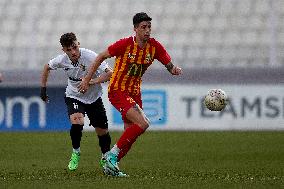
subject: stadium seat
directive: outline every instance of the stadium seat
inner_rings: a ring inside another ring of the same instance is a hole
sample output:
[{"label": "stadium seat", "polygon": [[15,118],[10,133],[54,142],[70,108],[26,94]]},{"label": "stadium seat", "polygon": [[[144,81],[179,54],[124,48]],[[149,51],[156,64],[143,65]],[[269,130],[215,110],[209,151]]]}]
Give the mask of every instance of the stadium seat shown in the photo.
[{"label": "stadium seat", "polygon": [[[98,51],[105,49],[109,44],[120,38],[133,35],[132,17],[134,13],[144,11],[153,17],[152,33],[169,51],[178,64],[186,67],[199,66],[215,66],[229,66],[269,66],[269,60],[275,59],[279,65],[284,65],[284,56],[283,52],[284,42],[284,1],[252,0],[245,1],[227,0],[181,0],[177,1],[159,0],[143,0],[139,1],[125,0],[123,2],[114,0],[87,0],[83,2],[75,0],[60,1],[56,0],[0,0],[0,28],[1,42],[0,46],[1,70],[20,69],[31,69],[40,70],[47,61],[61,51],[59,38],[63,33],[72,31],[77,34],[82,46]],[[27,60],[24,55],[29,56],[33,60]],[[270,58],[271,54],[277,56]],[[41,62],[39,65],[34,62]]]}]

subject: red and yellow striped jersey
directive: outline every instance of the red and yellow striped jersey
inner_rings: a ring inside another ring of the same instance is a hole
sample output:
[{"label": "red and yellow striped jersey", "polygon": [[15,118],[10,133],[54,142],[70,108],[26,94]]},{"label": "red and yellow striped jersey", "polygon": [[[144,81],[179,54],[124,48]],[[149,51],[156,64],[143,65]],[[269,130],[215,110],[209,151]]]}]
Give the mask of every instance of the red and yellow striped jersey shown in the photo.
[{"label": "red and yellow striped jersey", "polygon": [[108,89],[110,91],[117,90],[124,91],[128,91],[129,94],[136,95],[140,93],[140,88],[142,80],[141,78],[149,66],[153,63],[154,59],[156,59],[166,66],[171,60],[171,58],[163,46],[157,41],[153,38],[150,38],[144,48],[140,48],[136,42],[135,37],[131,35],[131,37],[121,39],[116,42],[108,47],[108,50],[111,56],[115,56],[115,63],[113,75],[112,75]]}]

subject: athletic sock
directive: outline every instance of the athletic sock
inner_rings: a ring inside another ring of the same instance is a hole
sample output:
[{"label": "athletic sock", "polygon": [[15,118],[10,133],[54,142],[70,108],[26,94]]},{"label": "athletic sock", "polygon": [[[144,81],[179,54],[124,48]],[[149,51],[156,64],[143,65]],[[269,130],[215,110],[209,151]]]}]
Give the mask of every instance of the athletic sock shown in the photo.
[{"label": "athletic sock", "polygon": [[77,149],[80,148],[80,143],[82,135],[83,125],[77,124],[72,124],[70,131],[70,135],[72,142],[73,149]]},{"label": "athletic sock", "polygon": [[98,134],[99,141],[99,145],[101,149],[102,154],[103,154],[109,151],[110,150],[111,138],[109,134],[109,133],[104,134],[106,135],[99,136]]},{"label": "athletic sock", "polygon": [[120,150],[120,151],[118,155],[118,161],[119,161],[127,154],[131,147],[133,143],[131,144],[129,143],[128,145],[123,148],[125,149]]},{"label": "athletic sock", "polygon": [[118,155],[120,153],[120,149],[118,148],[116,144],[115,144],[111,150],[110,149],[111,153]]},{"label": "athletic sock", "polygon": [[78,153],[80,153],[80,147],[76,149],[73,148],[73,152]]},{"label": "athletic sock", "polygon": [[122,135],[116,144],[118,149],[120,149],[118,156],[118,160],[119,160],[125,156],[130,149],[132,145],[136,140],[144,131],[144,129],[143,129],[136,124],[134,124],[127,128],[126,128]]}]

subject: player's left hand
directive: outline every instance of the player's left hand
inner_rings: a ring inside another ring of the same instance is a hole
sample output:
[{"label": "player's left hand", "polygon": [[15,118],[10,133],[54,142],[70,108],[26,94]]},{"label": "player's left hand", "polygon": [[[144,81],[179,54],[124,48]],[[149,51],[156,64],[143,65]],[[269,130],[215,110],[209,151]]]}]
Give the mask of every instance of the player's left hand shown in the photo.
[{"label": "player's left hand", "polygon": [[88,89],[89,87],[89,83],[84,79],[86,78],[82,78],[82,80],[79,85],[78,87],[78,91],[82,93],[85,93]]},{"label": "player's left hand", "polygon": [[176,66],[174,66],[171,71],[171,74],[174,75],[178,75],[182,74],[182,69],[180,67]]}]

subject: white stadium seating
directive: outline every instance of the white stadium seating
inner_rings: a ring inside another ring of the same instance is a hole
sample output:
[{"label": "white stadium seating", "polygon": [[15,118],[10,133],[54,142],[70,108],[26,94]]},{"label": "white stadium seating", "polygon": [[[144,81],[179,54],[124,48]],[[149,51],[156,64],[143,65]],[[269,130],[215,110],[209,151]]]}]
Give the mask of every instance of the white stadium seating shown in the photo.
[{"label": "white stadium seating", "polygon": [[[255,67],[284,65],[284,1],[280,0],[165,0],[142,0],[138,1],[130,0],[61,0],[0,0],[0,34],[1,38],[0,47],[0,70],[22,69],[27,70],[41,70],[44,63],[62,51],[59,42],[61,34],[72,31],[76,33],[82,46],[99,52],[118,39],[133,34],[132,18],[135,13],[143,11],[153,17],[152,26],[152,36],[158,39],[168,50],[172,57],[174,62],[185,67],[235,67],[244,66]],[[158,64],[153,67],[160,68]]]}]

